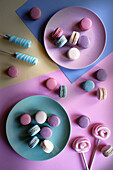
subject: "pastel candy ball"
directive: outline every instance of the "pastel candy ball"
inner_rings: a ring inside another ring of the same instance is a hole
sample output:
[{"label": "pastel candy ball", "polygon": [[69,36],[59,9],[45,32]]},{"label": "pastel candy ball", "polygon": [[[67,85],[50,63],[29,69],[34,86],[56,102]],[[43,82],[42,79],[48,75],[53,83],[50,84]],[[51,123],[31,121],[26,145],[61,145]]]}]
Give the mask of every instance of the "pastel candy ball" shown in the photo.
[{"label": "pastel candy ball", "polygon": [[90,43],[90,41],[88,37],[86,36],[81,36],[78,41],[78,45],[83,48],[85,49],[89,47]]},{"label": "pastel candy ball", "polygon": [[58,116],[54,115],[53,115],[49,117],[48,120],[49,125],[53,127],[56,127],[60,125],[60,118]]},{"label": "pastel candy ball", "polygon": [[37,123],[42,124],[46,121],[47,117],[47,114],[43,111],[38,111],[35,116],[35,119]]},{"label": "pastel candy ball", "polygon": [[28,125],[31,121],[31,116],[28,114],[26,113],[20,116],[20,123],[23,125]]},{"label": "pastel candy ball", "polygon": [[97,70],[95,74],[95,78],[100,81],[105,81],[107,78],[107,74],[105,70],[104,69],[101,69]]},{"label": "pastel candy ball", "polygon": [[30,17],[34,20],[36,20],[40,18],[41,16],[41,10],[37,7],[33,7],[32,9],[31,7],[30,13]]},{"label": "pastel candy ball", "polygon": [[18,68],[15,66],[11,66],[8,68],[8,72],[7,72],[9,76],[13,78],[18,76],[19,70],[18,72]]},{"label": "pastel candy ball", "polygon": [[89,80],[85,81],[82,85],[83,89],[86,91],[91,91],[95,88],[95,84],[92,80]]},{"label": "pastel candy ball", "polygon": [[81,128],[85,128],[89,126],[90,122],[90,119],[86,116],[80,116],[78,120],[78,124]]},{"label": "pastel candy ball", "polygon": [[57,81],[53,78],[48,78],[50,79],[47,79],[46,83],[46,87],[50,90],[51,90],[55,89],[57,85]]},{"label": "pastel candy ball", "polygon": [[92,22],[90,18],[83,18],[80,22],[80,29],[83,31],[89,30],[92,26]]},{"label": "pastel candy ball", "polygon": [[49,127],[43,127],[40,132],[40,135],[45,139],[47,139],[51,137],[52,135],[52,129]]},{"label": "pastel candy ball", "polygon": [[70,48],[68,51],[67,55],[70,60],[75,60],[79,58],[80,54],[80,52],[77,48],[73,47],[74,48]]}]

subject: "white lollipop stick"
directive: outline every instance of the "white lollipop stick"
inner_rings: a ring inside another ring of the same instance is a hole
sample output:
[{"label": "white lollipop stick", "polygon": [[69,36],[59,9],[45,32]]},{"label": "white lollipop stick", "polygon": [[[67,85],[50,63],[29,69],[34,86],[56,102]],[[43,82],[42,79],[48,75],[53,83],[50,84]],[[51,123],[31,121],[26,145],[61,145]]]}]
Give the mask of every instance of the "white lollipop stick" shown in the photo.
[{"label": "white lollipop stick", "polygon": [[85,165],[87,170],[89,170],[88,166],[84,153],[82,152],[81,154],[83,158]]}]

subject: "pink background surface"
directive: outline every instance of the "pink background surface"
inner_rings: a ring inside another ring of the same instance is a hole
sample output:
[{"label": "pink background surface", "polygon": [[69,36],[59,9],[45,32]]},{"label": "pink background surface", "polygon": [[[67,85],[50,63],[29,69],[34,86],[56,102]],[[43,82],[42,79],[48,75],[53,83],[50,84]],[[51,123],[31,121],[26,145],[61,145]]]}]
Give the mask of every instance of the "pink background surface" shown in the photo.
[{"label": "pink background surface", "polygon": [[[113,93],[112,89],[113,81],[112,71],[113,63],[113,53],[112,53],[93,68],[82,77],[74,83],[72,85],[69,81],[65,76],[60,70],[29,80],[1,89],[0,90],[0,96],[1,94],[0,103],[0,126],[1,124],[0,132],[0,169],[5,170],[9,169],[10,170],[31,170],[31,169],[35,170],[39,169],[42,170],[47,170],[51,169],[56,170],[80,170],[84,169],[82,161],[79,154],[74,151],[71,147],[71,144],[74,138],[80,136],[85,136],[89,138],[91,142],[92,146],[89,152],[88,151],[85,155],[89,165],[91,155],[94,145],[95,138],[91,134],[91,128],[94,123],[101,122],[107,125],[111,129],[111,134],[110,138],[105,141],[100,141],[98,149],[93,166],[92,170],[111,170],[113,166],[113,157],[106,158],[101,154],[100,150],[103,145],[107,143],[113,145],[113,116],[112,105]],[[6,138],[5,131],[5,125],[7,116],[12,107],[20,100],[31,95],[45,95],[50,97],[58,101],[66,110],[70,118],[72,130],[71,135],[69,142],[64,150],[57,156],[47,161],[40,162],[30,161],[23,158],[16,153],[10,146]],[[58,98],[58,91],[52,91],[48,90],[45,86],[45,80],[49,77],[54,77],[58,82],[58,86],[61,84],[67,86],[68,93],[66,98]],[[108,75],[108,79],[104,82],[99,82],[92,77],[93,73],[99,68],[103,68],[107,71]],[[76,123],[76,119],[82,114],[89,116],[91,122],[89,127],[85,129],[80,128]],[[94,80],[96,86],[93,92],[86,92],[81,89],[80,85],[83,81],[88,79]],[[104,101],[99,101],[96,96],[95,93],[98,87],[104,87],[107,89],[108,95],[107,99]]]}]

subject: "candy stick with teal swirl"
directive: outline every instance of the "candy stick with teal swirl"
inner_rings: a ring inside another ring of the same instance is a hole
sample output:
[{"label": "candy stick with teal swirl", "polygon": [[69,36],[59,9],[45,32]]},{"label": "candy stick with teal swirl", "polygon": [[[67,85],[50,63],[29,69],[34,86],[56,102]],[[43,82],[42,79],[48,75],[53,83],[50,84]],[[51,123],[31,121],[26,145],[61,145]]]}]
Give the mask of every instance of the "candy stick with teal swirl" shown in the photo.
[{"label": "candy stick with teal swirl", "polygon": [[18,37],[8,34],[7,37],[8,41],[9,41],[16,44],[29,48],[31,45],[31,41],[29,40]]},{"label": "candy stick with teal swirl", "polygon": [[34,57],[24,54],[17,52],[15,52],[15,58],[26,62],[31,63],[35,65],[37,65],[38,61],[38,59]]}]

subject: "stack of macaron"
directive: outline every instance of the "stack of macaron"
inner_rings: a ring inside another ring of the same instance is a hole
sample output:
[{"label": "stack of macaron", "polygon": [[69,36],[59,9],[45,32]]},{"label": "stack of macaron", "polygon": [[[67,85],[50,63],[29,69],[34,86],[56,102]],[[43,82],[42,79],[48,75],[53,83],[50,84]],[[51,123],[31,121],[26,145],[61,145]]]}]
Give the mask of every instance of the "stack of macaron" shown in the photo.
[{"label": "stack of macaron", "polygon": [[[36,147],[39,143],[41,143],[40,145],[44,152],[45,151],[47,153],[53,152],[52,151],[54,147],[53,143],[49,140],[48,140],[53,134],[52,128],[54,127],[58,127],[60,124],[60,118],[56,115],[52,115],[48,117],[46,112],[42,111],[38,111],[35,115],[35,118],[36,124],[31,126],[28,130],[28,133],[31,138],[29,142],[28,141],[28,145],[31,149],[32,148]],[[25,113],[20,116],[20,121],[21,125],[29,125],[31,122],[31,118],[30,114],[26,113]],[[44,122],[48,123],[49,124],[45,126]]]},{"label": "stack of macaron", "polygon": [[[67,57],[71,60],[75,60],[79,58],[80,56],[80,50],[76,47],[75,46],[77,45],[83,49],[87,49],[88,48],[90,44],[90,40],[87,36],[83,35],[80,36],[80,33],[76,31],[73,31],[71,35],[70,34],[69,43],[72,47],[67,51]],[[55,44],[59,47],[63,47],[68,41],[65,35],[63,35],[63,31],[62,28],[58,27],[52,32],[51,36],[54,41],[55,39]],[[89,30],[92,26],[92,22],[90,18],[83,18],[79,23],[79,27],[81,31],[85,31]]]}]

